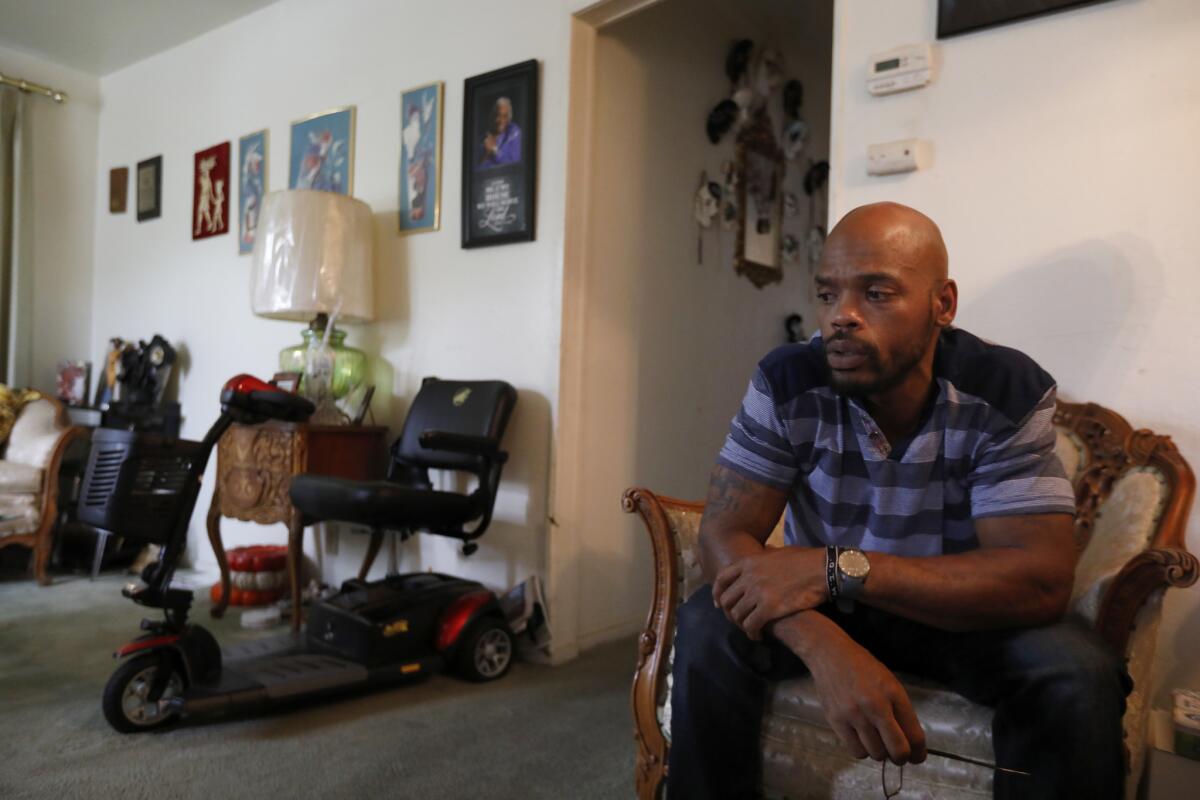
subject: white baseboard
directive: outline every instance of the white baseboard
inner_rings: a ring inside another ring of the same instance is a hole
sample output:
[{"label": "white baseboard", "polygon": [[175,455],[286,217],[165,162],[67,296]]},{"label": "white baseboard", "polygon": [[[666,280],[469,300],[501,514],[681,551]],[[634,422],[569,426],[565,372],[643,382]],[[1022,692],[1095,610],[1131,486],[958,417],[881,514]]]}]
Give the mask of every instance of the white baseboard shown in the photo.
[{"label": "white baseboard", "polygon": [[593,631],[580,634],[577,640],[577,649],[582,652],[602,644],[631,636],[640,631],[644,623],[644,619],[636,618],[628,620]]}]

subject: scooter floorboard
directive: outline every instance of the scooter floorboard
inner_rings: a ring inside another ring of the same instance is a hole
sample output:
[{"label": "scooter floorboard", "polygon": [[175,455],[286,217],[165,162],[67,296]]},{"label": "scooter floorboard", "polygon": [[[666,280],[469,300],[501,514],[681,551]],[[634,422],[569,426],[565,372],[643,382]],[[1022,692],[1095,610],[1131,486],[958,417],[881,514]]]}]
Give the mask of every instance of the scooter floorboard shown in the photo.
[{"label": "scooter floorboard", "polygon": [[409,680],[440,670],[444,664],[439,655],[371,668],[333,655],[307,651],[304,635],[286,634],[238,644],[225,651],[224,664],[219,681],[212,685],[192,685],[184,694],[180,710],[187,714],[206,713],[258,706]]}]

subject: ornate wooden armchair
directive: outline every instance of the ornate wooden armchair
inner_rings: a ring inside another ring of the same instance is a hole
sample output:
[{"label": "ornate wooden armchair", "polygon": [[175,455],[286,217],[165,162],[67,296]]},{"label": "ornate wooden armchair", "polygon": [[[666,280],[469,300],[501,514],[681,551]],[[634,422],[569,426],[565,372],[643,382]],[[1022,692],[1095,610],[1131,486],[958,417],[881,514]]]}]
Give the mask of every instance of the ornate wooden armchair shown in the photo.
[{"label": "ornate wooden armchair", "polygon": [[23,406],[14,424],[0,459],[0,548],[15,545],[33,549],[33,570],[40,584],[50,584],[46,568],[52,545],[52,535],[58,508],[58,477],[62,459],[72,441],[87,434],[85,429],[70,425],[63,407],[57,400],[44,396]]},{"label": "ornate wooden armchair", "polygon": [[[1078,539],[1081,550],[1070,611],[1090,621],[1116,650],[1125,654],[1135,688],[1128,701],[1124,724],[1128,767],[1127,796],[1133,797],[1143,766],[1149,705],[1153,695],[1150,683],[1163,593],[1168,587],[1186,587],[1197,581],[1198,561],[1184,547],[1184,529],[1195,491],[1195,476],[1168,437],[1132,428],[1120,415],[1097,405],[1060,402],[1055,416],[1059,454],[1076,490]],[[677,606],[703,582],[695,550],[703,504],[658,496],[648,490],[634,487],[624,494],[624,510],[640,514],[651,538],[655,563],[654,594],[645,629],[641,635],[632,698],[637,748],[636,786],[640,798],[657,798],[663,784],[670,738],[670,672]],[[794,798],[862,798],[880,794],[880,765],[855,759],[846,752],[825,720],[809,677],[777,683],[769,694],[761,739],[763,791],[767,796]],[[905,678],[904,682],[926,730],[929,747],[992,763],[991,711],[932,683]],[[924,764],[904,768],[904,796],[935,798],[991,797],[991,770],[932,755]],[[778,528],[769,543],[783,542]]]}]

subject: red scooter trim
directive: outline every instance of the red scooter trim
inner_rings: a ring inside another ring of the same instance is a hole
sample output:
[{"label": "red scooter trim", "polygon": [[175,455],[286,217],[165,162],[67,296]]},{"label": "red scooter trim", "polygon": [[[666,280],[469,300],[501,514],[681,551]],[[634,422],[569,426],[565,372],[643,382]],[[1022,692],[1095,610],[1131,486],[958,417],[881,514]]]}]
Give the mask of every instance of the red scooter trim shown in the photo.
[{"label": "red scooter trim", "polygon": [[162,646],[174,645],[182,638],[180,634],[170,634],[138,639],[124,645],[114,652],[114,658],[121,658],[130,654],[143,650],[155,648]]},{"label": "red scooter trim", "polygon": [[494,599],[494,595],[490,591],[482,590],[463,595],[452,602],[443,613],[440,621],[436,644],[436,649],[440,652],[445,652],[456,643],[461,633],[477,612]]}]

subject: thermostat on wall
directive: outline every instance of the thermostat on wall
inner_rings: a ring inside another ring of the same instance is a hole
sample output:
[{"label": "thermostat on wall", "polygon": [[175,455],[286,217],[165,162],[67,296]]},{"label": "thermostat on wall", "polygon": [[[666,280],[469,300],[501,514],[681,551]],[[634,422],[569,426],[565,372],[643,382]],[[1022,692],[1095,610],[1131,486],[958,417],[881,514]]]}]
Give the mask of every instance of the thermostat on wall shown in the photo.
[{"label": "thermostat on wall", "polygon": [[882,95],[920,88],[930,83],[933,78],[933,50],[931,44],[926,43],[900,47],[874,55],[869,66],[867,82],[868,91],[874,95]]}]

